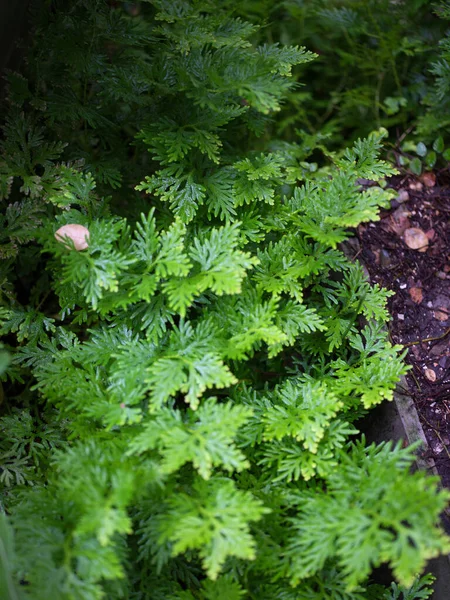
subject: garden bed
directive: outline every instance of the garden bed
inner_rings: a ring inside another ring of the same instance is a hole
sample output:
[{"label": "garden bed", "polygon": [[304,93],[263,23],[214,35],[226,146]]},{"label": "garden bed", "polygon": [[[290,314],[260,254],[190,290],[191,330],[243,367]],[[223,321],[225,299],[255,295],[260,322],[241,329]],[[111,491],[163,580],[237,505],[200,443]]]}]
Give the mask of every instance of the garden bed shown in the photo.
[{"label": "garden bed", "polygon": [[[447,174],[440,173],[436,176],[427,174],[418,180],[409,176],[390,180],[389,186],[398,191],[396,199],[392,201],[390,209],[383,211],[379,222],[359,226],[356,238],[352,240],[353,258],[361,261],[371,282],[376,283],[395,292],[388,302],[392,318],[388,328],[392,342],[404,345],[407,350],[405,358],[412,370],[400,381],[392,404],[385,403],[370,413],[364,423],[369,439],[378,442],[388,439],[396,440],[403,439],[409,443],[421,441],[422,445],[417,457],[417,467],[440,476],[443,486],[450,487],[450,350],[449,346],[450,324],[450,228],[448,220],[450,209],[450,188]],[[431,562],[429,567],[437,579],[433,598],[437,600],[450,598],[450,557],[446,556]],[[418,230],[411,233],[420,239],[420,231],[425,234],[427,241],[418,249],[409,248],[410,235],[412,229]],[[444,512],[442,519],[445,529],[450,532],[450,515]]]},{"label": "garden bed", "polygon": [[[358,227],[359,248],[357,252],[367,268],[371,281],[395,292],[388,302],[392,318],[388,328],[393,343],[402,344],[407,349],[406,360],[411,368],[405,379],[406,391],[413,399],[421,420],[429,445],[430,458],[434,460],[444,486],[450,487],[450,351],[449,347],[450,321],[450,226],[447,219],[450,209],[450,187],[446,177],[438,175],[437,179],[422,177],[429,185],[409,177],[393,179],[390,185],[399,192],[390,209],[382,212],[380,222]],[[425,233],[424,246],[419,249],[410,249],[405,241],[411,229]]]}]

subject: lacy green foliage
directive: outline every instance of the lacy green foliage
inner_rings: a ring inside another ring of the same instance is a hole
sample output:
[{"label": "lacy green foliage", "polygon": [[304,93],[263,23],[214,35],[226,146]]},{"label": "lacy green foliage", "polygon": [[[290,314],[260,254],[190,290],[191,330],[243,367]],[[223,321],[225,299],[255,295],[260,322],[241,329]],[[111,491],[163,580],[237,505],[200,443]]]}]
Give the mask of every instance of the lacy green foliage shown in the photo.
[{"label": "lacy green foliage", "polygon": [[[102,598],[232,600],[241,598],[370,600],[376,593],[368,581],[372,567],[388,561],[401,583],[410,586],[427,559],[449,549],[449,541],[435,523],[449,496],[421,472],[410,476],[411,450],[349,441],[358,435],[358,418],[391,394],[404,368],[398,346],[391,346],[383,329],[389,292],[368,285],[360,267],[346,259],[338,245],[359,222],[376,218],[391,196],[379,186],[361,194],[357,182],[361,176],[378,180],[395,172],[378,157],[385,131],[378,131],[331,158],[320,170],[310,159],[315,149],[324,150],[322,136],[307,136],[287,143],[264,139],[265,124],[280,107],[285,93],[292,88],[291,68],[313,58],[303,48],[250,44],[257,28],[234,15],[227,3],[160,0],[136,6],[74,0],[36,17],[37,29],[26,76],[10,74],[8,118],[2,142],[1,174],[4,263],[1,267],[2,380],[5,392],[0,420],[2,503],[11,518],[0,522],[1,581],[7,598],[98,600]],[[89,228],[89,247],[81,252],[53,236],[59,227],[73,222]],[[420,584],[409,595],[420,598]]]},{"label": "lacy green foliage", "polygon": [[395,583],[392,583],[390,589],[384,593],[383,600],[424,600],[430,597],[433,592],[432,588],[430,587],[433,583],[434,578],[429,574],[415,581],[413,585],[408,589],[403,588]]},{"label": "lacy green foliage", "polygon": [[41,479],[43,473],[47,467],[49,451],[59,446],[62,440],[61,426],[57,423],[48,424],[44,422],[39,422],[30,415],[29,411],[25,410],[21,412],[15,411],[10,415],[0,417],[0,429],[2,440],[0,445],[1,451],[1,467],[0,481],[6,489],[16,485],[28,484],[32,485]]},{"label": "lacy green foliage", "polygon": [[[296,532],[289,545],[287,555],[292,561],[287,571],[295,583],[308,576],[317,573],[332,556],[336,558],[350,584],[355,585],[375,566],[388,561],[398,579],[405,580],[412,568],[418,573],[425,565],[415,552],[424,542],[428,543],[429,535],[436,527],[427,510],[418,509],[427,493],[427,483],[416,472],[407,480],[400,480],[394,475],[398,469],[414,459],[411,452],[401,451],[400,445],[393,449],[389,444],[365,447],[360,443],[352,447],[340,465],[339,472],[330,472],[326,477],[326,494],[321,490],[308,491],[298,494],[299,514],[293,521]],[[413,489],[417,503],[414,509],[406,499]],[[425,526],[420,534],[414,526],[416,519]],[[392,522],[391,516],[395,510],[396,522]],[[442,510],[447,501],[443,498]]]}]

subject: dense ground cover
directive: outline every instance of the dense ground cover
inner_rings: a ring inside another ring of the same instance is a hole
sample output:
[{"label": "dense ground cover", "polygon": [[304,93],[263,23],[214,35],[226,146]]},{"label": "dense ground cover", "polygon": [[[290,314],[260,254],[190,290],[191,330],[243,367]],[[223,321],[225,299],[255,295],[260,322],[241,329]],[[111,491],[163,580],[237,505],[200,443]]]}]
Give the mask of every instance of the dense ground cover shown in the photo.
[{"label": "dense ground cover", "polygon": [[[272,18],[265,3],[162,1],[131,3],[78,0],[52,3],[33,15],[35,32],[21,73],[8,73],[0,173],[2,233],[1,296],[2,367],[1,440],[1,583],[4,598],[106,599],[359,599],[399,598],[400,588],[385,589],[370,580],[373,568],[386,563],[410,600],[430,594],[415,580],[428,559],[450,549],[437,519],[449,500],[433,478],[409,471],[415,449],[366,444],[357,422],[372,407],[389,398],[404,367],[399,346],[391,346],[383,330],[388,292],[368,285],[359,267],[345,258],[338,246],[359,223],[374,220],[393,195],[382,184],[395,168],[379,157],[387,132],[375,118],[361,139],[357,122],[347,148],[332,131],[351,127],[341,121],[318,127],[320,107],[310,117],[317,125],[296,131],[298,117],[285,126],[302,97],[295,83],[317,56],[303,47],[276,44],[278,21],[273,21],[269,43],[255,23]],[[67,224],[85,227],[81,243],[54,234]],[[293,31],[293,3],[286,3],[282,30]],[[361,178],[381,182],[361,191]],[[430,17],[433,32],[441,26]]]}]

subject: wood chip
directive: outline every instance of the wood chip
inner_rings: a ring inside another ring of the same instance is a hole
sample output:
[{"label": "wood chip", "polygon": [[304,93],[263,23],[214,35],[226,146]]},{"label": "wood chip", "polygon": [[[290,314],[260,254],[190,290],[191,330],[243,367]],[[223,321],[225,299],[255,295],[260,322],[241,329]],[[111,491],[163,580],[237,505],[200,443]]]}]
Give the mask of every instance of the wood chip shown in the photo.
[{"label": "wood chip", "polygon": [[448,320],[449,316],[448,312],[445,309],[441,310],[438,309],[434,311],[434,317],[440,321],[444,321]]},{"label": "wood chip", "polygon": [[433,369],[425,368],[424,370],[424,374],[427,379],[432,382],[435,382],[436,380],[436,374],[434,370]]},{"label": "wood chip", "polygon": [[426,252],[428,246],[429,240],[424,231],[418,228],[413,227],[405,230],[404,235],[404,240],[406,245],[410,248],[416,250],[420,252]]},{"label": "wood chip", "polygon": [[421,287],[410,287],[409,291],[411,298],[416,304],[420,304],[422,302],[423,298],[423,291]]}]

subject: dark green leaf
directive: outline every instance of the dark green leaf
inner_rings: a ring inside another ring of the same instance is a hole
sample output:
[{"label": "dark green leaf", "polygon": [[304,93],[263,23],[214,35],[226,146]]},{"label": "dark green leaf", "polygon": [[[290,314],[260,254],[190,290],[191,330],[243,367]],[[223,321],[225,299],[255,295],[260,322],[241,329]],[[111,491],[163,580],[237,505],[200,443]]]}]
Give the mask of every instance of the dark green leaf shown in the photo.
[{"label": "dark green leaf", "polygon": [[422,163],[419,158],[415,158],[410,161],[409,167],[412,173],[416,175],[420,175],[422,172]]},{"label": "dark green leaf", "polygon": [[433,168],[435,164],[437,159],[437,155],[435,151],[432,151],[428,153],[425,158],[425,163],[428,168]]},{"label": "dark green leaf", "polygon": [[433,150],[438,153],[442,153],[444,149],[444,143],[443,138],[444,137],[440,136],[433,142]]}]

